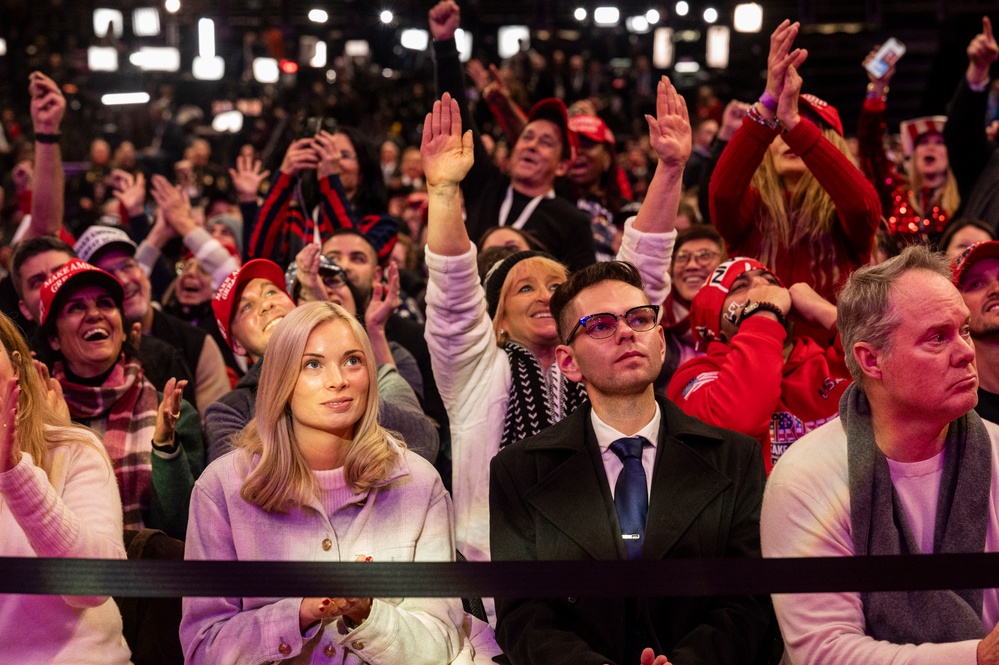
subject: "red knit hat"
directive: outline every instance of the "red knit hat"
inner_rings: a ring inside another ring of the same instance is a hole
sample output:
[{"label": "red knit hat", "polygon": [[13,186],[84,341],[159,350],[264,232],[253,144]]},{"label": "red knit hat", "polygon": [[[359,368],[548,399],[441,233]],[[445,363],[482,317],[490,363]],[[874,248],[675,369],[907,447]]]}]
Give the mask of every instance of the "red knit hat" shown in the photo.
[{"label": "red knit hat", "polygon": [[770,270],[756,259],[745,257],[736,257],[720,264],[694,298],[691,304],[690,317],[691,326],[697,350],[704,351],[710,342],[721,340],[721,316],[725,299],[733,282],[741,275],[752,270],[763,270],[772,274]]}]

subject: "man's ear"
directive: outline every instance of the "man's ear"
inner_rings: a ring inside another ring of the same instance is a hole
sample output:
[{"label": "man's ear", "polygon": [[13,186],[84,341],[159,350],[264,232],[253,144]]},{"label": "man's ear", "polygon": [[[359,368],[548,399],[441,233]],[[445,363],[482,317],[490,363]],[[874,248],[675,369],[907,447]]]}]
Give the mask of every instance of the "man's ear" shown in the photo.
[{"label": "man's ear", "polygon": [[556,360],[558,367],[562,374],[572,381],[576,382],[580,382],[583,377],[576,363],[574,349],[568,345],[560,344],[555,348]]},{"label": "man's ear", "polygon": [[572,159],[565,159],[560,161],[558,166],[555,172],[556,177],[562,177],[566,175],[569,171],[571,167],[572,163]]},{"label": "man's ear", "polygon": [[664,364],[665,360],[667,351],[667,344],[665,340],[665,334],[663,326],[661,324],[656,326],[657,335],[661,345],[660,356],[660,362]]},{"label": "man's ear", "polygon": [[49,346],[55,351],[60,351],[61,349],[57,336],[49,336],[48,338]]},{"label": "man's ear", "polygon": [[883,377],[881,362],[883,358],[883,352],[866,342],[858,342],[854,346],[852,351],[856,360],[865,376],[880,381]]},{"label": "man's ear", "polygon": [[35,322],[35,316],[25,304],[23,300],[18,300],[18,306],[20,311],[25,318],[30,321]]},{"label": "man's ear", "polygon": [[232,349],[235,355],[244,357],[248,357],[248,352],[236,339],[232,339]]}]

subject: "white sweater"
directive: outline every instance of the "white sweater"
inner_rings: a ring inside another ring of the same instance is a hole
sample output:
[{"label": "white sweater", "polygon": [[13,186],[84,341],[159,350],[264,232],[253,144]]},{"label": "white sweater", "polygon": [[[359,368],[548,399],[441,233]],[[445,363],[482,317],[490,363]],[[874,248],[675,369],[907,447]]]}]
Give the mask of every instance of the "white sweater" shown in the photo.
[{"label": "white sweater", "polygon": [[[850,556],[854,554],[851,525],[846,434],[838,418],[799,439],[774,467],[765,491],[761,519],[761,543],[764,558]],[[785,644],[784,663],[807,665],[832,664],[836,665],[921,664],[975,665],[978,640],[941,644],[902,645],[876,640],[866,635],[861,595],[854,592],[803,594],[774,594],[773,600]],[[984,420],[992,442],[992,481],[985,552],[999,552],[999,426]],[[983,624],[990,632],[999,620],[999,596],[996,589],[985,589],[984,594]]]},{"label": "white sweater", "polygon": [[[0,557],[52,557],[114,559],[126,559],[122,536],[122,510],[115,478],[109,461],[103,453],[100,441],[92,434],[77,429],[81,440],[71,445],[59,445],[52,449],[52,482],[26,453],[15,468],[0,474]],[[116,665],[130,662],[130,654],[122,633],[122,619],[116,603],[109,596],[81,597],[41,595],[6,595],[0,601],[0,663],[39,664]]]}]

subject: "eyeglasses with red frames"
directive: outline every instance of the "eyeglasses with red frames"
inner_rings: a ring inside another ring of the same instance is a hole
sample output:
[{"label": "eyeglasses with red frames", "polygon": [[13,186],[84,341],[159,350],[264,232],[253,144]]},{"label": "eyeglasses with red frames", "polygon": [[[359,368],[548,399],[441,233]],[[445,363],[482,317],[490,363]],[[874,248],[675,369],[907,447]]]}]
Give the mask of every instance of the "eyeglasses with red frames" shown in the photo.
[{"label": "eyeglasses with red frames", "polygon": [[567,337],[565,344],[570,344],[581,327],[589,337],[595,339],[603,339],[611,337],[617,331],[618,323],[622,319],[634,332],[643,332],[651,330],[656,326],[660,307],[656,305],[645,305],[632,308],[622,314],[600,313],[585,316],[580,319]]}]

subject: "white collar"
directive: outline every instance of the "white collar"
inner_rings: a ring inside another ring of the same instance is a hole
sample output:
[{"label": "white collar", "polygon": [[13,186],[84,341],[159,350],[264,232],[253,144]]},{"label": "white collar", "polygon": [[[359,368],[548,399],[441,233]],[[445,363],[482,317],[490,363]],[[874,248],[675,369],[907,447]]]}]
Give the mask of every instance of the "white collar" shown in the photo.
[{"label": "white collar", "polygon": [[636,432],[629,434],[620,432],[603,421],[592,408],[590,412],[591,422],[602,454],[609,448],[610,444],[619,439],[634,436],[641,436],[648,440],[653,447],[657,447],[662,416],[659,404],[655,403],[655,412],[650,422]]}]

